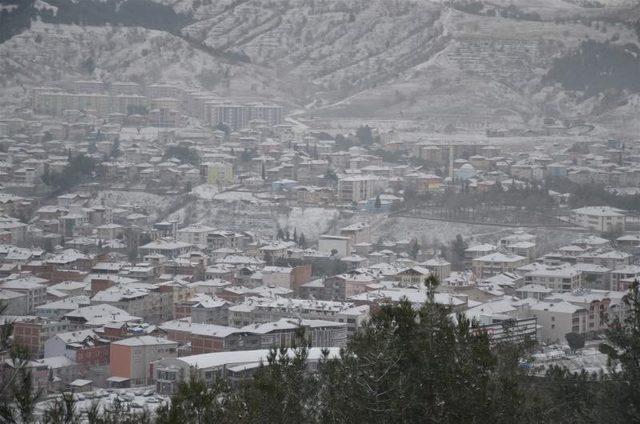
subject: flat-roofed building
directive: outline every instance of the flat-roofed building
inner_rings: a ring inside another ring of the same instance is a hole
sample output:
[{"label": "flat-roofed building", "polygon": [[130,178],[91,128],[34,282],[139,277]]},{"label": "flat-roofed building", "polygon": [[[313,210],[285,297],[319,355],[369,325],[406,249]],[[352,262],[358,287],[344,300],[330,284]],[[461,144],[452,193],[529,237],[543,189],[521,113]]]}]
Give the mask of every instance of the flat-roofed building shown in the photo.
[{"label": "flat-roofed building", "polygon": [[163,359],[176,358],[178,343],[164,338],[149,336],[138,336],[112,342],[110,346],[110,368],[111,376],[119,377],[129,379],[132,385],[147,385],[153,382],[154,378],[153,367],[149,366],[153,362]]}]

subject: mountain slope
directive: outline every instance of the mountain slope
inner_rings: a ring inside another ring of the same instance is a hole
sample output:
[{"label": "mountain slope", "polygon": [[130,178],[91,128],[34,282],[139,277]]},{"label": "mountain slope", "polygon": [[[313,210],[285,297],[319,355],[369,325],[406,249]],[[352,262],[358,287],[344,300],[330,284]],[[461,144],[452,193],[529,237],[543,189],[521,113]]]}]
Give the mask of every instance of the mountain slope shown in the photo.
[{"label": "mountain slope", "polygon": [[[0,75],[4,76],[5,91],[11,91],[16,84],[31,84],[70,78],[87,77],[80,64],[88,57],[95,58],[96,70],[92,76],[145,81],[175,81],[232,95],[272,96],[305,112],[298,115],[301,120],[393,120],[417,121],[430,130],[457,129],[480,131],[488,127],[525,128],[538,126],[544,117],[594,120],[606,125],[616,117],[634,114],[634,89],[611,93],[597,92],[585,94],[549,76],[557,61],[575,54],[587,39],[606,47],[638,44],[638,26],[632,15],[638,11],[636,2],[625,0],[602,0],[598,3],[579,0],[456,0],[449,2],[413,0],[153,0],[176,13],[161,12],[164,17],[176,16],[177,22],[162,20],[166,30],[130,27],[60,25],[37,23],[23,33],[0,45],[0,55],[9,59],[0,63]],[[129,4],[151,0],[117,0]],[[151,25],[148,19],[129,19]],[[55,4],[69,0],[50,0]]]}]

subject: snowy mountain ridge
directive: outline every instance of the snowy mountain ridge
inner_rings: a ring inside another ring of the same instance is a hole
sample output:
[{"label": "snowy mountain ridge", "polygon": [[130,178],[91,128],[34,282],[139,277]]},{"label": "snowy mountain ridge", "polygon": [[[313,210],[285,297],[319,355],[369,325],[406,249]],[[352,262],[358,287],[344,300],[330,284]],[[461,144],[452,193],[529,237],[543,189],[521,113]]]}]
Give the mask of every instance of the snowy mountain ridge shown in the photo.
[{"label": "snowy mountain ridge", "polygon": [[[437,131],[447,127],[484,128],[489,121],[504,127],[524,127],[537,124],[544,116],[597,119],[617,113],[618,107],[627,110],[634,91],[618,90],[606,104],[577,90],[568,90],[546,77],[556,59],[576,53],[587,40],[620,48],[638,44],[638,28],[633,15],[640,10],[635,3],[624,0],[592,2],[552,0],[515,1],[343,0],[155,0],[160,7],[170,8],[173,12],[162,12],[163,19],[149,24],[156,27],[171,26],[172,15],[182,23],[178,28],[161,29],[122,25],[84,25],[60,23],[49,17],[35,17],[34,25],[0,45],[0,55],[9,59],[0,63],[5,90],[20,98],[20,87],[85,76],[79,64],[89,56],[97,63],[92,77],[145,82],[167,81],[217,91],[223,94],[274,98],[296,109],[307,108],[300,118],[396,119],[421,122]],[[49,0],[45,3],[58,11],[58,20],[64,21],[69,0]],[[137,0],[122,0],[122,4],[135,10]],[[90,4],[98,0],[81,0]]]}]

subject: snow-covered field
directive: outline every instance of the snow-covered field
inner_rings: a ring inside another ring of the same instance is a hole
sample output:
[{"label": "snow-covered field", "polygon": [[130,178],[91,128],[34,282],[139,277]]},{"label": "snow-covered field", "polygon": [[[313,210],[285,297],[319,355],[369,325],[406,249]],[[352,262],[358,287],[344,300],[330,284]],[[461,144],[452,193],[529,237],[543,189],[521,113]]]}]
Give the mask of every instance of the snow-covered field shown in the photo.
[{"label": "snow-covered field", "polygon": [[280,228],[287,229],[292,234],[295,229],[298,235],[304,233],[306,240],[311,241],[317,239],[319,235],[326,233],[335,225],[339,217],[339,212],[335,209],[329,209],[313,207],[309,208],[294,207],[288,215],[282,215],[278,217],[278,224]]},{"label": "snow-covered field", "polygon": [[[466,240],[475,240],[479,242],[485,242],[494,243],[502,237],[513,233],[517,228],[478,225],[400,217],[392,217],[374,223],[373,232],[391,240],[396,240],[416,238],[419,242],[431,245],[442,244],[449,244],[459,234],[463,235]],[[554,249],[581,237],[581,232],[561,229],[531,228],[522,228],[527,232],[536,234],[538,246],[544,249]]]},{"label": "snow-covered field", "polygon": [[144,209],[152,218],[160,215],[173,203],[174,199],[167,196],[161,196],[149,193],[136,191],[128,191],[106,190],[98,193],[91,203],[93,205],[103,205],[113,207],[123,206]]},{"label": "snow-covered field", "polygon": [[[153,414],[156,408],[170,401],[168,397],[161,396],[156,394],[154,386],[147,386],[128,389],[99,389],[89,392],[74,394],[76,412],[85,413],[91,409],[94,404],[98,404],[99,410],[108,409],[112,407],[117,399],[125,408],[129,408],[133,411],[141,412],[145,409]],[[36,412],[40,414],[52,405],[56,398],[50,398],[40,402],[36,406]]]},{"label": "snow-covered field", "polygon": [[213,200],[218,193],[219,192],[218,187],[210,184],[203,184],[193,187],[190,193],[200,199],[207,200]]}]

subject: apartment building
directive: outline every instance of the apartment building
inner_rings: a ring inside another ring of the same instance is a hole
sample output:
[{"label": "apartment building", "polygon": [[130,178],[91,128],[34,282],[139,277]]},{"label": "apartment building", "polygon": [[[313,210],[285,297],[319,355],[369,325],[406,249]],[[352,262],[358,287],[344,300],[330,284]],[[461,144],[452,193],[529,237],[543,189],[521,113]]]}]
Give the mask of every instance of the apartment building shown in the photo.
[{"label": "apartment building", "polygon": [[139,336],[117,341],[111,343],[110,348],[110,371],[112,377],[118,377],[130,380],[131,385],[147,385],[153,382],[154,377],[153,368],[150,364],[155,361],[177,357],[177,351],[178,343],[167,339],[151,336]]},{"label": "apartment building", "polygon": [[298,299],[286,298],[270,299],[266,298],[251,298],[229,308],[229,325],[236,327],[241,327],[252,324],[276,321],[282,318],[293,318],[325,320],[347,324],[347,335],[351,336],[356,330],[369,316],[369,305],[358,306],[350,302],[344,302]]},{"label": "apartment building", "polygon": [[[187,380],[192,369],[206,385],[212,385],[222,377],[237,382],[251,377],[253,373],[262,363],[266,363],[270,350],[265,348],[259,350],[247,350],[235,352],[219,352],[197,355],[186,356],[175,359],[162,360],[153,364],[157,392],[164,395],[169,395],[175,392],[183,382]],[[323,352],[327,352],[330,359],[339,358],[340,348],[330,348],[326,350],[319,348],[310,348],[306,359],[307,363],[306,369],[312,372],[317,369],[318,364],[324,356]],[[292,359],[294,354],[293,349],[289,349],[284,353]]]},{"label": "apartment building", "polygon": [[109,364],[109,360],[110,342],[99,335],[93,329],[88,329],[56,334],[44,342],[44,358],[64,356],[79,364],[88,366],[105,365]]},{"label": "apartment building", "polygon": [[15,321],[13,332],[14,344],[26,349],[29,354],[35,357],[39,358],[43,357],[45,345],[46,341],[56,334],[65,332],[70,327],[68,323],[61,321],[52,321],[40,318]]},{"label": "apartment building", "polygon": [[207,239],[209,234],[215,231],[213,228],[204,225],[196,224],[177,230],[177,240],[181,242],[196,246],[207,246]]},{"label": "apartment building", "polygon": [[0,289],[0,307],[2,307],[2,314],[10,316],[27,315],[29,314],[29,299],[27,294],[11,290],[4,289]]},{"label": "apartment building", "polygon": [[381,180],[379,177],[368,175],[354,175],[352,176],[344,177],[338,180],[337,194],[338,200],[353,203],[364,201],[376,194],[381,186]]},{"label": "apartment building", "polygon": [[173,314],[173,303],[174,299],[172,287],[141,283],[129,283],[131,284],[114,286],[98,292],[91,299],[92,304],[101,304],[110,305],[123,310],[130,314],[130,315],[143,318],[146,322],[155,323],[165,321],[172,318]]},{"label": "apartment building", "polygon": [[66,314],[75,310],[81,307],[90,306],[90,300],[88,296],[82,295],[74,296],[66,297],[60,300],[46,303],[35,307],[35,313],[37,316],[51,320],[61,320]]},{"label": "apartment building", "polygon": [[234,183],[234,175],[233,166],[231,163],[223,162],[205,162],[202,166],[206,168],[206,179],[208,184],[217,185],[228,185]]},{"label": "apartment building", "polygon": [[476,258],[472,260],[472,265],[475,276],[480,279],[503,273],[507,273],[515,271],[518,268],[528,263],[528,258],[518,255],[495,252],[490,254]]},{"label": "apartment building", "polygon": [[636,265],[627,265],[615,269],[611,271],[611,275],[610,290],[620,291],[624,292],[624,291],[628,290],[635,281],[640,281],[640,266]]},{"label": "apartment building", "polygon": [[93,111],[99,116],[107,116],[112,113],[118,113],[127,114],[131,109],[146,106],[147,102],[146,98],[142,96],[134,94],[115,94],[115,95],[96,93],[76,93],[54,92],[43,92],[36,93],[34,101],[34,110],[38,113],[47,114],[57,116],[62,116],[64,111],[69,110],[78,110]]},{"label": "apartment building", "polygon": [[324,253],[332,254],[335,252],[336,257],[342,257],[350,255],[352,246],[352,238],[345,236],[338,236],[325,234],[320,236],[318,242],[318,251]]},{"label": "apartment building", "polygon": [[583,272],[568,264],[563,264],[557,266],[543,265],[530,272],[525,275],[525,283],[539,285],[550,289],[554,291],[571,291],[582,287],[583,279],[582,280]]},{"label": "apartment building", "polygon": [[364,222],[357,222],[346,227],[340,228],[340,235],[342,236],[351,238],[352,245],[363,243],[367,243],[371,242],[371,229],[370,225]]},{"label": "apartment building", "polygon": [[624,231],[626,221],[626,217],[623,210],[607,206],[593,206],[591,207],[585,207],[572,210],[571,217],[572,222],[580,226],[603,232],[618,230]]},{"label": "apartment building", "polygon": [[571,332],[580,334],[584,334],[588,331],[587,326],[588,310],[565,301],[542,301],[531,306],[531,312],[540,326],[540,341],[547,343],[565,343],[565,338],[566,334]]},{"label": "apartment building", "polygon": [[24,294],[27,296],[27,313],[32,315],[35,311],[35,308],[46,303],[47,289],[46,284],[48,280],[32,276],[26,276],[0,283],[0,289],[10,290],[11,291]]},{"label": "apartment building", "polygon": [[577,307],[582,308],[588,311],[586,322],[586,326],[584,331],[592,334],[604,332],[616,318],[623,320],[629,308],[623,301],[624,292],[620,292],[604,290],[588,290],[583,289],[570,292],[554,293],[548,296],[544,301],[551,302],[567,302]]}]

